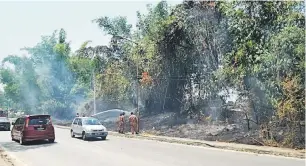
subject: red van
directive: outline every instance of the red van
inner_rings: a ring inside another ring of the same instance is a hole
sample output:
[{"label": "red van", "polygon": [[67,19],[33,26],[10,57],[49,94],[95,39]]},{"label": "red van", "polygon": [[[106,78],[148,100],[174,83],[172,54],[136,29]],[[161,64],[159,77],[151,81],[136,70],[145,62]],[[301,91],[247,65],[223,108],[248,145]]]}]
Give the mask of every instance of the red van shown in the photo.
[{"label": "red van", "polygon": [[55,135],[54,128],[51,122],[51,116],[49,115],[26,115],[28,116],[21,117],[17,119],[14,123],[12,123],[13,127],[11,131],[11,137],[13,141],[18,140],[20,144],[24,144],[29,141],[42,140],[47,140],[52,143],[53,143],[55,139]]}]

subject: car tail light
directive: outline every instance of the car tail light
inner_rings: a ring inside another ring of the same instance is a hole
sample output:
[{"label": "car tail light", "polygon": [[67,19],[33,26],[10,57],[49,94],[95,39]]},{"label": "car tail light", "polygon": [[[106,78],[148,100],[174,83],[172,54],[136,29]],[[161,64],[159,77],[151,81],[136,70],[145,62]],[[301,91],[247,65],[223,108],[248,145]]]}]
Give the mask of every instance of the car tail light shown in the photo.
[{"label": "car tail light", "polygon": [[30,118],[26,118],[25,127],[27,128],[28,127],[29,119]]}]

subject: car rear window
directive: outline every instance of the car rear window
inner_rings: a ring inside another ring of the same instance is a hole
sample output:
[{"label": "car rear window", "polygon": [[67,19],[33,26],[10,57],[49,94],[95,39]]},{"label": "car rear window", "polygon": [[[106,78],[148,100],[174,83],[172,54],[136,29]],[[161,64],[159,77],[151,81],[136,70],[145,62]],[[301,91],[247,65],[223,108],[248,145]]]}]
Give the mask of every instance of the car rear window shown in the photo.
[{"label": "car rear window", "polygon": [[29,125],[42,125],[49,124],[50,121],[50,117],[48,116],[37,116],[33,117],[29,117],[30,121],[29,119]]}]

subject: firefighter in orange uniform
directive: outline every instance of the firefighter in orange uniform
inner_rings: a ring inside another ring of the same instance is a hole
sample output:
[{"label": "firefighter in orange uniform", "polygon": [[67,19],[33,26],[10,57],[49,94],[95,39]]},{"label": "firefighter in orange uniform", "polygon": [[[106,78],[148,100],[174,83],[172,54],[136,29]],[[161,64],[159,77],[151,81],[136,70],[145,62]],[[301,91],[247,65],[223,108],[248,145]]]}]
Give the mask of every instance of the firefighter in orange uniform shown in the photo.
[{"label": "firefighter in orange uniform", "polygon": [[122,112],[119,117],[118,123],[119,133],[124,133],[124,116]]},{"label": "firefighter in orange uniform", "polygon": [[129,118],[129,121],[131,129],[131,133],[134,134],[135,134],[135,132],[137,129],[138,119],[134,114],[132,111],[131,114]]},{"label": "firefighter in orange uniform", "polygon": [[117,123],[118,127],[118,132],[121,133],[120,126],[120,120],[122,113],[119,114],[121,115],[119,115]]}]

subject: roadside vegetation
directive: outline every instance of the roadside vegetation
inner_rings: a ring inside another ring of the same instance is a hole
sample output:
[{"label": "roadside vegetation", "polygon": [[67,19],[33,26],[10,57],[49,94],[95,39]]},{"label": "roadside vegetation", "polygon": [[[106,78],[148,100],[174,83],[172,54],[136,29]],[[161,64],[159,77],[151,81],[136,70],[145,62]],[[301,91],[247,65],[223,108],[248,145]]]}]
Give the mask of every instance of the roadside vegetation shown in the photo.
[{"label": "roadside vegetation", "polygon": [[[108,45],[91,46],[88,40],[77,50],[72,50],[66,39],[68,33],[63,29],[58,30],[47,36],[43,36],[37,45],[23,48],[30,56],[10,55],[3,59],[0,74],[4,89],[0,96],[2,108],[17,112],[34,113],[48,113],[58,120],[71,119],[78,111],[89,115],[93,114],[93,86],[95,84],[97,108],[98,112],[116,108],[131,111],[139,105],[141,124],[141,129],[154,134],[202,139],[297,148],[305,148],[305,15],[304,3],[295,1],[217,2],[199,1],[185,1],[175,6],[168,6],[166,1],[162,1],[155,6],[148,5],[147,13],[143,14],[135,11],[139,22],[133,28],[124,15],[113,18],[103,16],[93,21],[105,34],[113,36]],[[109,127],[115,129],[114,122]]]}]

